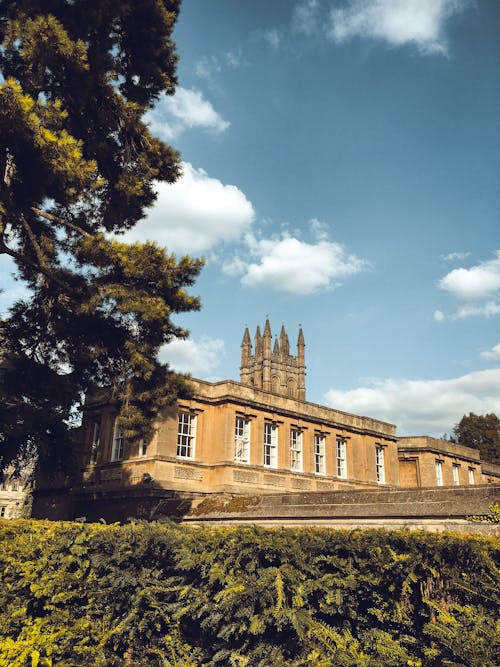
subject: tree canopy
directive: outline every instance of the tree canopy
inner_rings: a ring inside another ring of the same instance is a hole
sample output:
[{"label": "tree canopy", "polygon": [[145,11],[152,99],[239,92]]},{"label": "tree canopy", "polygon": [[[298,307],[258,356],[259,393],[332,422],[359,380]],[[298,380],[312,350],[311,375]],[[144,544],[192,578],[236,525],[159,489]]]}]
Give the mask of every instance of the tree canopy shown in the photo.
[{"label": "tree canopy", "polygon": [[147,437],[153,416],[185,386],[183,379],[157,360],[160,346],[176,337],[185,337],[188,332],[172,323],[171,314],[199,309],[199,301],[184,290],[193,284],[201,268],[202,260],[177,259],[152,242],[125,244],[115,236],[132,227],[155,201],[155,181],[174,182],[180,175],[179,153],[152,135],[143,117],[162,92],[173,94],[176,82],[176,52],[171,36],[181,0],[108,0],[100,4],[89,0],[0,0],[0,171],[0,252],[14,259],[18,278],[27,286],[27,296],[17,302],[1,325],[2,356],[0,376],[0,452],[4,465],[25,447],[36,447],[46,461],[68,446],[72,409],[91,386],[108,386],[119,407],[122,426],[129,437]]},{"label": "tree canopy", "polygon": [[494,463],[500,464],[500,420],[495,413],[483,415],[477,415],[471,412],[469,415],[464,415],[460,421],[454,428],[454,433],[457,439],[460,444],[479,449],[482,459]]}]

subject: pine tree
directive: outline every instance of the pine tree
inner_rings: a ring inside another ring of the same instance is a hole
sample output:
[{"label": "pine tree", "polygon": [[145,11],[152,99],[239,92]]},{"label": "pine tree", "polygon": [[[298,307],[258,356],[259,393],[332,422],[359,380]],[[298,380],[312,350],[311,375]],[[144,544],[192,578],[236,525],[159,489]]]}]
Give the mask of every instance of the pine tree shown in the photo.
[{"label": "pine tree", "polygon": [[0,454],[5,465],[20,449],[33,447],[54,466],[59,452],[67,450],[73,408],[90,387],[108,387],[119,408],[126,437],[147,437],[155,413],[185,388],[185,382],[157,360],[159,347],[174,338],[188,335],[171,321],[171,314],[199,309],[199,300],[187,294],[203,263],[186,257],[179,259],[152,243],[126,245],[115,236],[132,227],[155,201],[155,181],[174,182],[181,173],[178,153],[150,133],[143,116],[163,92],[174,93],[176,56],[171,36],[181,0],[109,0],[100,4],[87,0],[0,0],[0,69],[3,79],[0,88],[0,252],[13,258],[18,276],[28,288],[28,296],[17,302],[1,325],[0,394]]}]

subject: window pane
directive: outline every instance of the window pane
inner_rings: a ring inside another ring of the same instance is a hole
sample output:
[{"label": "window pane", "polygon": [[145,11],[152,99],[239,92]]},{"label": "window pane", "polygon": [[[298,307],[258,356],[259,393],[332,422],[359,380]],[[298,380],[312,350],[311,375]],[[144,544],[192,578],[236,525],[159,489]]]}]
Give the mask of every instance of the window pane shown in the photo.
[{"label": "window pane", "polygon": [[124,438],[122,429],[115,423],[113,439],[112,452],[111,460],[114,461],[122,460],[124,455],[124,444],[125,440]]},{"label": "window pane", "polygon": [[336,444],[336,456],[337,476],[343,478],[347,478],[346,450],[346,440],[337,437]]},{"label": "window pane", "polygon": [[179,412],[178,423],[177,450],[177,456],[183,458],[194,458],[195,439],[196,431],[196,415],[186,412]]},{"label": "window pane", "polygon": [[264,426],[264,466],[276,468],[277,466],[277,427],[273,424],[266,423]]},{"label": "window pane", "polygon": [[385,484],[385,470],[384,449],[381,447],[376,447],[376,478],[378,483]]},{"label": "window pane", "polygon": [[326,471],[325,460],[325,437],[319,434],[315,434],[314,438],[315,454],[315,470],[316,474],[320,474],[324,475]]},{"label": "window pane", "polygon": [[291,429],[290,434],[290,469],[293,471],[302,472],[302,432],[296,429]]},{"label": "window pane", "polygon": [[435,464],[436,476],[436,480],[437,486],[442,486],[443,484],[442,469],[442,462],[440,461],[436,461]]},{"label": "window pane", "polygon": [[250,447],[250,420],[240,417],[236,417],[235,424],[235,452],[234,456],[235,462],[245,463],[249,463]]}]

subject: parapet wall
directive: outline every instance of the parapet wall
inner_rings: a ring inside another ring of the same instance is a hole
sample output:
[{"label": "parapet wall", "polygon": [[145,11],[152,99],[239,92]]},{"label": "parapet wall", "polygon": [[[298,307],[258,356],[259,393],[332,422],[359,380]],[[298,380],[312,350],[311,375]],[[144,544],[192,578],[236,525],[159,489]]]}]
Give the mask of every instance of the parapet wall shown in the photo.
[{"label": "parapet wall", "polygon": [[196,520],[238,519],[248,521],[258,521],[262,519],[325,520],[340,520],[357,519],[370,520],[385,519],[414,520],[418,519],[463,520],[469,515],[487,514],[491,505],[500,500],[500,487],[491,485],[464,489],[446,488],[374,490],[370,491],[342,491],[307,493],[279,494],[263,496],[247,496],[250,500],[244,508],[240,497],[232,502],[230,498],[222,496],[209,498],[194,503],[190,512],[184,520],[198,519]]}]

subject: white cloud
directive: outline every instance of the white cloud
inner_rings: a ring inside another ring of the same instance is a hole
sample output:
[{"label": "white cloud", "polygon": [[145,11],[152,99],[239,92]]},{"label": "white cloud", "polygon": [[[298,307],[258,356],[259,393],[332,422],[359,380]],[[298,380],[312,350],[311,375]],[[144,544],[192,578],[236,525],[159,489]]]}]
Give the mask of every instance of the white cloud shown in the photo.
[{"label": "white cloud", "polygon": [[441,255],[441,259],[444,261],[456,261],[465,259],[470,256],[471,252],[452,252],[445,255]]},{"label": "white cloud", "polygon": [[423,53],[446,53],[446,43],[444,28],[446,21],[454,14],[462,10],[469,4],[469,0],[352,0],[346,8],[332,8],[330,15],[331,22],[330,37],[338,43],[357,36],[383,40],[394,46],[400,46],[406,44],[415,44]]},{"label": "white cloud", "polygon": [[268,43],[272,50],[276,51],[279,49],[281,42],[281,36],[279,31],[275,28],[263,32],[263,36],[266,42]]},{"label": "white cloud", "polygon": [[318,0],[303,0],[294,7],[292,18],[292,30],[295,32],[310,36],[318,32],[319,26],[318,16],[319,10],[319,5]]},{"label": "white cloud", "polygon": [[215,110],[210,102],[204,99],[202,93],[195,89],[178,88],[173,96],[163,95],[153,110],[149,111],[145,118],[150,124],[152,132],[165,140],[169,141],[178,136],[188,128],[200,128],[218,134],[222,133],[229,127],[230,123],[222,118]]},{"label": "white cloud", "polygon": [[248,65],[243,53],[241,46],[237,51],[230,51],[216,55],[205,55],[200,59],[196,65],[195,71],[197,76],[209,83],[212,87],[216,87],[216,80],[224,71],[231,70],[235,70]]},{"label": "white cloud", "polygon": [[242,284],[248,286],[268,286],[276,290],[296,294],[303,295],[338,286],[341,279],[354,275],[368,268],[369,262],[352,254],[347,254],[345,249],[341,244],[332,242],[327,239],[323,227],[314,219],[311,223],[312,230],[317,232],[316,242],[310,243],[285,234],[280,237],[258,239],[252,234],[246,234],[245,241],[251,260],[244,260],[237,256],[223,265],[223,270],[230,275],[241,275]]},{"label": "white cloud", "polygon": [[435,310],[433,317],[436,322],[442,322],[445,320],[445,316],[443,312],[439,310]]},{"label": "white cloud", "polygon": [[347,391],[329,390],[324,398],[331,407],[351,413],[367,415],[397,424],[399,434],[425,434],[438,436],[451,430],[463,415],[472,411],[477,414],[500,413],[500,368],[473,372],[463,376],[446,380],[398,380],[394,379],[374,380],[366,386]]},{"label": "white cloud", "polygon": [[500,314],[500,303],[492,301],[488,301],[481,304],[465,304],[458,307],[454,317],[457,319],[464,319],[473,316],[479,316],[488,318]]},{"label": "white cloud", "polygon": [[152,240],[172,251],[180,253],[201,254],[221,242],[235,240],[248,230],[254,218],[255,213],[252,205],[243,192],[233,185],[224,184],[220,180],[209,177],[204,170],[195,168],[189,163],[183,163],[183,176],[175,184],[158,183],[158,199],[145,220],[141,221],[125,235],[125,241],[137,241]]},{"label": "white cloud", "polygon": [[208,337],[202,337],[198,342],[191,339],[179,340],[175,340],[163,346],[160,350],[159,358],[163,362],[167,362],[174,371],[181,372],[187,372],[195,376],[199,374],[210,374],[216,369],[225,351],[224,341],[220,339],[212,339]]},{"label": "white cloud", "polygon": [[439,283],[440,288],[449,292],[462,299],[467,300],[481,299],[495,294],[500,288],[500,251],[497,251],[495,259],[483,262],[475,266],[468,269],[462,268],[455,269],[448,273]]},{"label": "white cloud", "polygon": [[490,350],[481,352],[481,357],[485,359],[495,361],[499,361],[500,363],[500,343],[498,343]]},{"label": "white cloud", "polygon": [[451,271],[440,280],[439,287],[457,298],[459,302],[453,318],[461,319],[473,316],[491,317],[500,313],[500,251],[496,251],[494,259],[482,262],[470,268],[458,268]]}]

